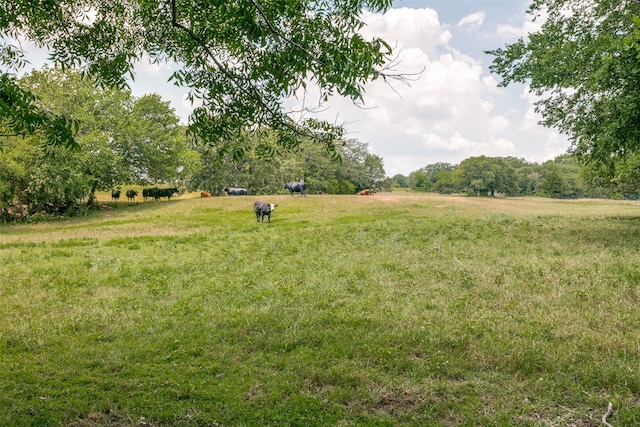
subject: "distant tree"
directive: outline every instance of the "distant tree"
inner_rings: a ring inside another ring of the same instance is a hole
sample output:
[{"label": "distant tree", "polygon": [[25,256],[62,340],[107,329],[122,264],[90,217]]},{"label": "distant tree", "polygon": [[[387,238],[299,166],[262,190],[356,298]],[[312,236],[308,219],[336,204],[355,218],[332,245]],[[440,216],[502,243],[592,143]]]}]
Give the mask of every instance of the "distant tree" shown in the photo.
[{"label": "distant tree", "polygon": [[13,216],[9,211],[13,212],[17,208],[20,212],[20,216],[27,213],[23,211],[22,203],[18,202],[20,194],[27,186],[29,181],[29,172],[28,167],[29,161],[35,154],[35,147],[23,138],[18,138],[14,137],[5,139],[3,147],[0,153],[0,216],[3,221],[10,221]]},{"label": "distant tree", "polygon": [[376,155],[368,153],[365,157],[363,164],[368,182],[363,183],[363,188],[361,189],[368,188],[377,191],[388,191],[389,187],[386,177],[382,158]]},{"label": "distant tree", "polygon": [[439,163],[430,164],[416,171],[412,172],[409,176],[408,184],[411,188],[422,191],[434,191],[433,187],[437,180],[437,177],[440,172],[446,171],[450,172],[454,170],[455,166],[451,164],[442,162],[437,162]]},{"label": "distant tree", "polygon": [[538,167],[532,170],[526,174],[521,174],[519,182],[520,182],[521,195],[535,195],[538,191],[542,176],[540,172]]},{"label": "distant tree", "polygon": [[586,184],[582,176],[582,167],[572,155],[564,154],[542,164],[539,169],[541,175],[536,194],[548,197],[557,198],[574,198],[593,197],[597,195],[602,195],[600,189]]},{"label": "distant tree", "polygon": [[334,162],[335,168],[328,171],[333,172],[333,176],[326,174],[326,179],[329,184],[326,192],[338,194],[352,194],[363,189],[370,189],[381,190],[384,183],[386,175],[384,169],[382,158],[369,152],[368,144],[362,142],[354,139],[343,140],[341,145],[338,147],[337,152],[340,156],[340,162]]},{"label": "distant tree", "polygon": [[436,182],[432,185],[431,191],[443,194],[452,194],[457,191],[457,187],[454,175],[455,168],[453,171],[443,170],[436,173],[434,177]]},{"label": "distant tree", "polygon": [[531,163],[522,158],[510,157],[501,158],[508,166],[512,168],[515,174],[517,183],[519,190],[518,195],[533,195],[536,187],[535,177],[535,173],[539,166],[539,165]]},{"label": "distant tree", "polygon": [[[255,194],[257,190],[250,185],[252,179],[251,172],[264,170],[256,162],[256,157],[251,152],[245,153],[234,159],[232,151],[222,156],[212,147],[204,145],[194,144],[192,148],[198,152],[200,165],[192,176],[187,185],[187,189],[191,191],[203,190],[215,195],[221,195],[224,187],[238,187],[247,188],[250,194]],[[248,141],[249,135],[245,134],[243,138],[239,138],[234,141],[237,150],[241,150],[244,145],[249,143]]]},{"label": "distant tree", "polygon": [[339,181],[334,179],[329,181],[327,191],[330,194],[352,194],[356,193],[356,186],[352,183],[346,180]]},{"label": "distant tree", "polygon": [[304,179],[307,184],[308,191],[320,191],[331,194],[353,194],[357,189],[368,188],[379,190],[387,188],[384,170],[381,158],[368,152],[368,145],[355,140],[348,140],[336,148],[341,158],[330,158],[322,147],[310,141],[303,141],[298,150],[285,157],[278,156],[272,157],[260,155],[253,150],[250,140],[257,137],[267,139],[275,137],[267,130],[260,130],[260,137],[252,133],[246,133],[240,138],[229,145],[244,152],[240,158],[234,159],[230,152],[221,158],[215,148],[206,146],[197,146],[196,150],[201,154],[201,169],[194,175],[188,187],[192,190],[205,190],[218,195],[225,186],[239,186],[247,188],[252,194],[265,194],[284,193],[284,183]]},{"label": "distant tree", "polygon": [[557,129],[568,136],[572,143],[572,150],[583,163],[595,163],[592,172],[607,173],[604,179],[613,182],[623,179],[623,175],[612,175],[621,170],[613,164],[640,154],[640,68],[637,63],[640,56],[640,3],[636,0],[601,0],[590,2],[579,0],[535,0],[530,3],[529,14],[542,20],[540,29],[513,43],[489,53],[495,56],[491,69],[503,78],[501,85],[505,86],[515,82],[528,84],[531,91],[539,97],[536,107],[543,117],[543,124]]},{"label": "distant tree", "polygon": [[410,173],[408,181],[410,188],[421,191],[430,191],[432,183],[430,177],[425,171],[421,169]]},{"label": "distant tree", "polygon": [[408,186],[408,177],[401,174],[396,174],[391,178],[393,183],[392,186],[402,188],[407,188]]},{"label": "distant tree", "polygon": [[119,132],[115,150],[122,154],[121,159],[129,175],[126,181],[134,181],[143,183],[175,182],[186,178],[196,166],[199,159],[188,146],[184,127],[179,124],[179,119],[167,101],[163,101],[158,94],[147,94],[134,100],[132,108],[127,117],[127,126]]},{"label": "distant tree", "polygon": [[501,193],[510,196],[518,195],[519,190],[517,184],[517,178],[512,168],[502,158],[492,158],[484,156],[468,158],[459,164],[454,173],[454,177],[460,190],[468,192],[476,195],[485,194],[493,196],[497,193]]},{"label": "distant tree", "polygon": [[[78,119],[74,150],[62,144],[52,145],[39,132],[27,137],[11,137],[3,147],[5,154],[21,166],[12,168],[11,194],[5,195],[5,204],[16,199],[29,206],[31,211],[59,213],[67,211],[84,198],[91,204],[98,190],[108,191],[120,184],[147,179],[154,182],[176,180],[195,164],[193,152],[187,146],[183,127],[179,127],[175,113],[155,94],[135,100],[127,90],[100,88],[80,76],[78,72],[54,68],[35,71],[21,79],[21,85],[36,95],[41,105],[53,114],[69,113]],[[6,184],[0,184],[1,188],[8,188]]]},{"label": "distant tree", "polygon": [[[32,209],[56,212],[62,212],[84,197],[91,203],[96,190],[108,190],[118,183],[126,181],[128,177],[127,172],[114,150],[118,130],[123,130],[130,105],[131,92],[114,89],[99,89],[90,82],[81,78],[80,73],[51,68],[39,71],[35,70],[21,79],[20,84],[36,95],[41,105],[49,111],[57,115],[69,114],[77,120],[75,149],[71,151],[63,145],[51,146],[30,159],[34,163],[27,163],[31,175],[29,185],[24,196]],[[49,144],[45,135],[34,134],[28,141],[43,148]]]},{"label": "distant tree", "polygon": [[385,177],[385,179],[381,182],[376,185],[375,189],[378,191],[388,192],[392,191],[393,185],[394,185],[394,181],[389,177]]},{"label": "distant tree", "polygon": [[569,198],[571,193],[570,188],[565,179],[559,171],[557,167],[553,166],[549,166],[544,173],[540,182],[538,190],[539,194],[547,197],[556,198]]},{"label": "distant tree", "polygon": [[439,173],[443,171],[447,171],[451,172],[451,171],[455,170],[455,166],[449,163],[443,162],[437,162],[439,163],[430,164],[420,169],[425,172],[432,183],[436,183],[436,177]]},{"label": "distant tree", "polygon": [[53,214],[60,214],[67,213],[82,199],[91,194],[92,187],[95,182],[92,176],[84,175],[83,170],[85,166],[83,162],[85,156],[70,156],[66,147],[52,146],[45,151],[39,150],[27,165],[29,171],[27,185],[20,191],[21,202],[28,205],[31,213],[39,212]]}]

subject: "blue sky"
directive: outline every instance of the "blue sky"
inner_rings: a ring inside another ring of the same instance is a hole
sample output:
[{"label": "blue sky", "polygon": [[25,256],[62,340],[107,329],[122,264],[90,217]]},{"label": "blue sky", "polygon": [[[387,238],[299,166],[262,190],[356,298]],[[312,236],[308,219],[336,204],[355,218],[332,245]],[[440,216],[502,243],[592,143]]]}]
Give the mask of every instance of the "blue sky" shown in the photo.
[{"label": "blue sky", "polygon": [[[569,145],[567,139],[553,130],[537,125],[540,118],[533,110],[533,98],[523,84],[499,89],[499,77],[490,73],[489,68],[492,58],[484,52],[514,41],[537,28],[526,13],[528,0],[395,0],[393,7],[385,15],[365,13],[364,36],[380,36],[394,46],[399,60],[398,72],[412,73],[424,69],[419,79],[407,85],[392,82],[392,87],[379,80],[368,84],[364,98],[366,108],[359,108],[349,100],[333,96],[318,117],[347,125],[348,137],[367,143],[371,153],[382,157],[387,175],[408,174],[426,165],[441,162],[456,164],[471,156],[512,156],[540,163],[565,153]],[[156,92],[169,102],[185,123],[192,107],[185,98],[188,89],[174,87],[166,81],[175,68],[172,64],[152,65],[144,61],[136,67],[136,77],[130,88],[135,96]],[[306,106],[314,106],[314,90],[285,102],[286,107],[299,108],[304,99]],[[46,54],[35,51],[30,57],[32,68],[40,68]]]},{"label": "blue sky", "polygon": [[400,60],[399,71],[411,73],[424,68],[421,78],[407,86],[394,83],[393,90],[380,81],[368,85],[365,100],[366,109],[356,108],[347,100],[336,98],[330,99],[330,108],[322,114],[326,119],[346,123],[350,137],[368,143],[371,152],[382,157],[388,177],[400,173],[406,175],[428,164],[443,162],[455,164],[471,156],[512,156],[540,163],[565,153],[569,145],[567,139],[553,130],[539,126],[540,116],[534,112],[533,97],[524,85],[516,85],[505,88],[496,87],[501,79],[488,70],[493,58],[483,52],[514,41],[537,28],[526,13],[528,2],[517,0],[396,0],[392,9],[384,15],[367,13],[365,34],[380,36],[397,47],[396,52]]}]

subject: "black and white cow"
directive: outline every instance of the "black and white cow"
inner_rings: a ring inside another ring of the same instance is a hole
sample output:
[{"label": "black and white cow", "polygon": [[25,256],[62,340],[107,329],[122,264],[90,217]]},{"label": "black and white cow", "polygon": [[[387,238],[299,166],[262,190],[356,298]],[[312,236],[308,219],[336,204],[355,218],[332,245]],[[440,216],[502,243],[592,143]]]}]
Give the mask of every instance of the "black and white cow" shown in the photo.
[{"label": "black and white cow", "polygon": [[270,218],[271,212],[273,212],[278,205],[265,203],[257,200],[254,204],[254,209],[256,216],[258,222],[263,222],[265,216],[268,218],[268,222],[270,223]]},{"label": "black and white cow", "polygon": [[302,181],[298,182],[293,182],[285,183],[285,184],[284,188],[288,190],[293,197],[293,192],[297,192],[301,193],[301,196],[305,196],[305,193],[306,185],[303,179]]},{"label": "black and white cow", "polygon": [[112,201],[119,201],[120,196],[121,194],[121,190],[112,190],[111,197],[112,195]]},{"label": "black and white cow", "polygon": [[245,188],[225,187],[222,192],[226,192],[229,196],[242,195],[246,195],[248,194],[246,189]]}]

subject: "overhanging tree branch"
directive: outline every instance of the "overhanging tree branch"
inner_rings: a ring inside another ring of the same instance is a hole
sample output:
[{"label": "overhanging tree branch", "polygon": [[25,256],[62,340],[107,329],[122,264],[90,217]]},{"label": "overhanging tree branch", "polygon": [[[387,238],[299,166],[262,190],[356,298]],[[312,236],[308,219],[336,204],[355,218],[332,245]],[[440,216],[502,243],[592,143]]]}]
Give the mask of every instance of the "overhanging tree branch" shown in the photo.
[{"label": "overhanging tree branch", "polygon": [[[188,27],[179,22],[178,17],[178,12],[176,4],[176,0],[171,0],[171,26],[184,32],[204,50],[207,56],[215,65],[217,70],[221,71],[233,85],[239,91],[257,103],[267,112],[270,117],[290,131],[299,136],[310,138],[319,142],[327,143],[326,139],[314,132],[308,131],[299,125],[290,117],[281,112],[276,110],[271,106],[258,94],[254,91],[246,88],[242,79],[232,72],[218,60],[215,54],[204,40]],[[311,54],[305,51],[309,56]]]}]

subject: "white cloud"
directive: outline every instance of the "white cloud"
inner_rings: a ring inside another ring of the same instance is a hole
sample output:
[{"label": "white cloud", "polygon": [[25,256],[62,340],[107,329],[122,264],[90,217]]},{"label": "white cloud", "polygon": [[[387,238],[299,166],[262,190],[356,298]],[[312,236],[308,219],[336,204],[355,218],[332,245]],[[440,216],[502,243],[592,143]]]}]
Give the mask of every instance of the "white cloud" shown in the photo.
[{"label": "white cloud", "polygon": [[[320,116],[331,121],[338,116],[348,123],[349,136],[369,144],[371,152],[382,157],[388,175],[407,174],[428,164],[442,161],[456,164],[469,157],[482,155],[523,157],[531,161],[543,161],[566,150],[566,139],[537,124],[541,117],[533,112],[531,95],[525,92],[526,97],[513,91],[497,87],[497,81],[480,60],[450,45],[454,37],[447,24],[441,23],[436,12],[429,9],[392,9],[386,15],[366,14],[367,30],[400,46],[398,72],[410,72],[424,68],[420,78],[407,85],[392,83],[395,91],[382,81],[373,82],[366,86],[365,103],[368,109],[357,108],[349,101],[339,97],[330,98],[330,108]],[[484,21],[484,15],[470,14],[457,22],[465,31]]]},{"label": "white cloud", "polygon": [[508,39],[514,39],[527,36],[528,34],[538,32],[541,28],[546,19],[546,15],[543,14],[535,18],[529,14],[524,13],[519,16],[520,21],[515,24],[502,24],[497,26],[497,33],[500,37]]},{"label": "white cloud", "polygon": [[417,9],[399,8],[390,10],[384,15],[367,12],[362,15],[367,25],[363,28],[362,32],[365,37],[380,36],[392,45],[396,45],[398,51],[416,48],[431,56],[435,55],[439,46],[446,46],[452,38],[450,31],[439,22],[437,11],[430,9]]},{"label": "white cloud", "polygon": [[482,12],[477,12],[466,16],[459,20],[456,26],[461,29],[469,31],[477,30],[484,22],[486,18],[486,13],[481,11]]}]

